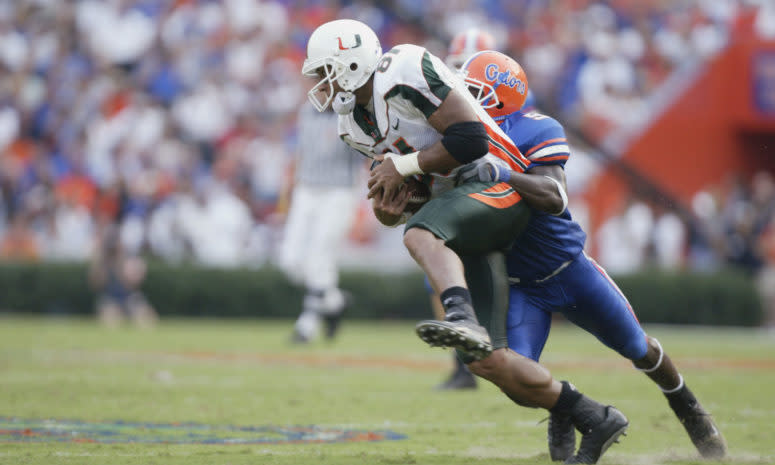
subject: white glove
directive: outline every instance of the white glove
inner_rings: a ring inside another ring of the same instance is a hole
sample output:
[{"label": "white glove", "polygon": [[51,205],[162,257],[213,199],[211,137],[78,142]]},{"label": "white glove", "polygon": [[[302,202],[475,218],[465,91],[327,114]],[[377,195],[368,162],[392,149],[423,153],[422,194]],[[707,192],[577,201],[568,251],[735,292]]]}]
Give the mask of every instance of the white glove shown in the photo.
[{"label": "white glove", "polygon": [[507,181],[510,176],[511,169],[507,163],[500,159],[488,159],[478,167],[479,181],[490,182],[496,181],[503,182]]},{"label": "white glove", "polygon": [[506,181],[510,175],[511,170],[507,163],[500,159],[489,159],[468,164],[462,167],[458,175],[458,184],[460,184],[471,181],[491,182],[498,181]]}]

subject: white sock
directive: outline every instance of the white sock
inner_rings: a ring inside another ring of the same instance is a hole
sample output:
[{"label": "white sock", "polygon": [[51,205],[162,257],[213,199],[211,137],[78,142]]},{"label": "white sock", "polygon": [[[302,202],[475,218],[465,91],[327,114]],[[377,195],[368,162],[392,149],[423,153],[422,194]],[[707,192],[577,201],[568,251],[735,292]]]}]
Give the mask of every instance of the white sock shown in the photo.
[{"label": "white sock", "polygon": [[320,325],[320,316],[316,311],[308,310],[304,310],[297,320],[296,319],[295,328],[296,332],[307,340],[312,340],[317,336]]},{"label": "white sock", "polygon": [[345,299],[344,295],[340,289],[334,287],[326,290],[320,302],[319,312],[324,315],[336,314],[342,310],[345,304]]}]

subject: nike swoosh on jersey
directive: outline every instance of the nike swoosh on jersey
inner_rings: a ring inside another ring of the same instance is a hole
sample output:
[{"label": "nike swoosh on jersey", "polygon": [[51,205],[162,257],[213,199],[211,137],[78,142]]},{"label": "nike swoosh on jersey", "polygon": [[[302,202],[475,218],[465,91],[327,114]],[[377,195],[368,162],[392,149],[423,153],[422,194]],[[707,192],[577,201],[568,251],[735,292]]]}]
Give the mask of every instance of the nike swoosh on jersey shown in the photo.
[{"label": "nike swoosh on jersey", "polygon": [[398,130],[399,125],[400,121],[400,119],[396,119],[396,121],[394,125],[391,127],[395,130]]}]

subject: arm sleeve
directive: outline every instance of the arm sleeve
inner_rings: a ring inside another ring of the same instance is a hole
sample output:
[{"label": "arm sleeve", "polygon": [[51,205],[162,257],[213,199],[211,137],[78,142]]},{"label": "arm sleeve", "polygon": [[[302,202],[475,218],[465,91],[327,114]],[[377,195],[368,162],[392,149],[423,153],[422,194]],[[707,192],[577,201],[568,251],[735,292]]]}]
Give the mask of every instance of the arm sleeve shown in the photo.
[{"label": "arm sleeve", "polygon": [[557,165],[564,166],[570,155],[570,150],[564,130],[556,120],[546,117],[546,119],[541,121],[543,127],[537,131],[536,136],[531,139],[528,144],[522,147],[526,157],[531,161],[531,166],[552,165]]}]

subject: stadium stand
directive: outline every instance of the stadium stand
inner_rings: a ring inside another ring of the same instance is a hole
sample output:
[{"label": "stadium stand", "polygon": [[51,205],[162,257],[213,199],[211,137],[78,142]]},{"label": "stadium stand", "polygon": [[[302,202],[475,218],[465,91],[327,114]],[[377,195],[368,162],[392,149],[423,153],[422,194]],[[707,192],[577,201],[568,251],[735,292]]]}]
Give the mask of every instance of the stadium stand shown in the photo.
[{"label": "stadium stand", "polygon": [[[117,222],[127,250],[174,262],[187,261],[216,266],[260,265],[271,257],[286,207],[295,145],[295,111],[305,100],[306,85],[299,73],[306,38],[316,25],[339,16],[361,19],[375,28],[386,46],[406,42],[420,43],[443,57],[447,40],[463,27],[485,25],[524,66],[541,105],[595,143],[604,144],[629,127],[644,127],[680,96],[663,90],[669,82],[687,86],[686,69],[715,60],[727,48],[743,17],[760,40],[772,42],[775,16],[765,1],[597,1],[545,2],[493,0],[444,2],[333,2],[158,0],[75,1],[22,0],[0,4],[0,255],[7,259],[84,261],[90,256],[98,231]],[[690,193],[680,193],[678,211],[655,198],[616,196],[625,200],[599,219],[589,212],[599,208],[587,195],[587,186],[603,168],[583,153],[595,149],[579,145],[573,173],[587,173],[582,179],[569,179],[574,209],[592,233],[589,245],[609,244],[613,250],[594,250],[611,271],[627,272],[653,263],[675,269],[733,262],[757,270],[773,267],[773,178],[755,162],[733,183],[718,176],[706,178]],[[771,58],[764,57],[756,80],[741,84],[757,90],[761,112],[772,115]],[[362,213],[354,235],[362,245],[377,247],[381,231]],[[758,140],[772,133],[764,131],[745,140]]]}]

